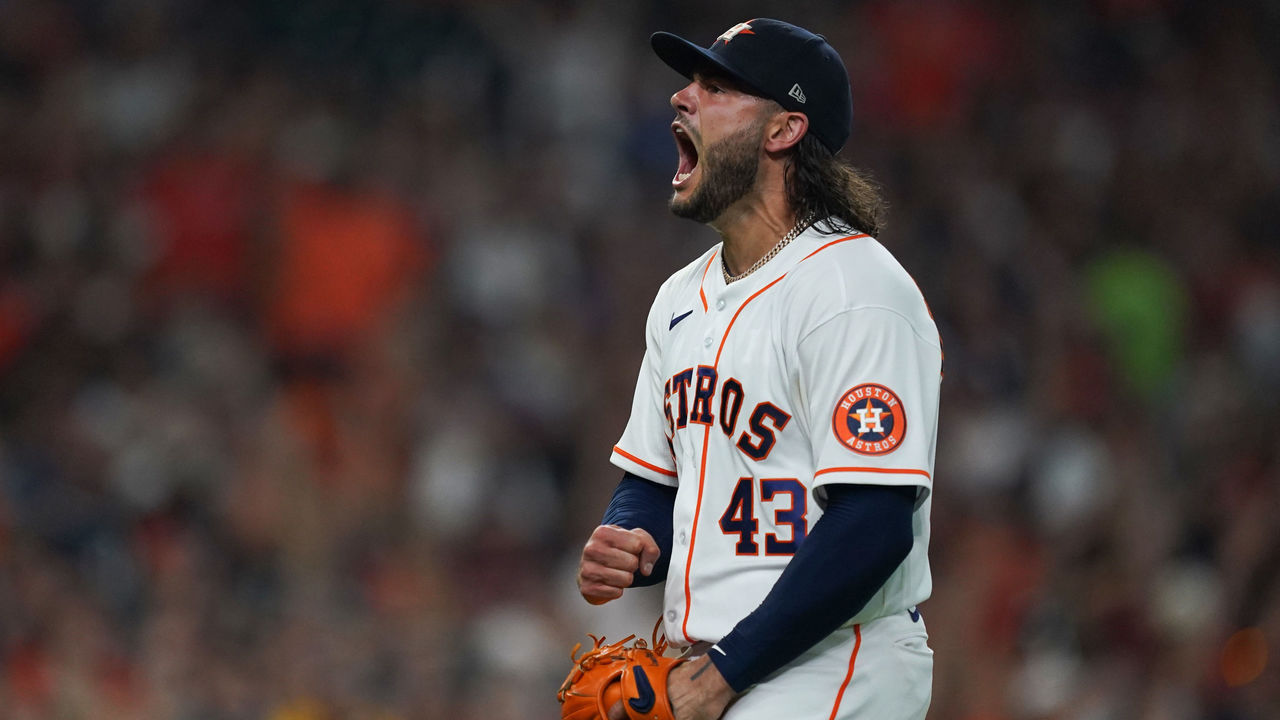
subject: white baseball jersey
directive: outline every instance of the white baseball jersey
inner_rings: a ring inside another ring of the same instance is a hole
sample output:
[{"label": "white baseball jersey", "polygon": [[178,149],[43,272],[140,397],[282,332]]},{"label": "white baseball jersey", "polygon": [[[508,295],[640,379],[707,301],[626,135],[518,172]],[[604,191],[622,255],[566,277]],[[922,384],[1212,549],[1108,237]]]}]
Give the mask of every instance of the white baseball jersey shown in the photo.
[{"label": "white baseball jersey", "polygon": [[665,634],[673,643],[716,642],[761,603],[823,510],[825,486],[836,482],[919,487],[913,519],[914,545],[906,559],[848,626],[908,610],[930,596],[931,581],[927,552],[942,354],[937,329],[916,284],[886,249],[866,234],[824,235],[810,227],[755,273],[726,286],[722,277],[720,244],[669,278],[659,290],[648,317],[646,346],[629,422],[611,457],[613,464],[646,479],[677,487],[672,554],[664,599]]}]

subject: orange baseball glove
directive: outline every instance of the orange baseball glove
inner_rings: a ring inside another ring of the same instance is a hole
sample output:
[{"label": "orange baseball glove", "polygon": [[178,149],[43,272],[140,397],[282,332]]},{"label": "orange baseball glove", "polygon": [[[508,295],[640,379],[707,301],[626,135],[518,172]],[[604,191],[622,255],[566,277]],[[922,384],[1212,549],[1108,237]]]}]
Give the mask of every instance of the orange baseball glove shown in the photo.
[{"label": "orange baseball glove", "polygon": [[674,720],[667,689],[668,676],[672,669],[683,662],[685,658],[664,656],[668,646],[665,637],[658,639],[655,627],[652,647],[642,639],[627,645],[636,636],[632,635],[616,643],[605,645],[603,637],[590,636],[594,642],[592,650],[577,658],[581,644],[576,644],[569,658],[575,664],[556,695],[562,706],[562,720],[607,720],[607,711],[620,700],[629,720]]}]

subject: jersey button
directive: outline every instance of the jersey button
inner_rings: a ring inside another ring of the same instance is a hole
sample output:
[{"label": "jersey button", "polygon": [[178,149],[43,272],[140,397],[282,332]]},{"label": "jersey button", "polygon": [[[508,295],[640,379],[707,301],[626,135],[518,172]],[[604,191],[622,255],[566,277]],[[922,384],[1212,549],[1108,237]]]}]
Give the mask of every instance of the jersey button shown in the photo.
[{"label": "jersey button", "polygon": [[687,531],[681,530],[679,534],[679,542],[683,545],[687,543]]},{"label": "jersey button", "polygon": [[723,310],[726,305],[725,299],[719,299],[716,304],[717,310]]},{"label": "jersey button", "polygon": [[673,622],[676,620],[677,614],[674,610],[669,610],[666,614],[667,620]]},{"label": "jersey button", "polygon": [[713,338],[709,336],[704,339],[704,346],[709,348],[713,343]]}]

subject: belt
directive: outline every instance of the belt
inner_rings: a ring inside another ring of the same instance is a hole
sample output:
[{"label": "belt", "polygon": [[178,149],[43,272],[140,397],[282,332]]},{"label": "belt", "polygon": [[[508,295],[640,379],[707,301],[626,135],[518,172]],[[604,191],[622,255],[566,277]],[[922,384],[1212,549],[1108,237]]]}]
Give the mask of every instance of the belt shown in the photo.
[{"label": "belt", "polygon": [[[708,653],[715,644],[705,641],[699,641],[688,647],[681,656],[691,659],[699,657]],[[921,618],[921,612],[914,606],[905,611],[909,618],[914,622],[919,622]]]}]

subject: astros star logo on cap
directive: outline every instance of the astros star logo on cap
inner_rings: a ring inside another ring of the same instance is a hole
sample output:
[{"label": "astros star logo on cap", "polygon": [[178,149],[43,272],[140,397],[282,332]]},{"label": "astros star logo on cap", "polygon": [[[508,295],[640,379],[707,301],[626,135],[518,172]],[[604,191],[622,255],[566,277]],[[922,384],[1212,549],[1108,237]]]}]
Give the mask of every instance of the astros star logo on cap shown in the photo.
[{"label": "astros star logo on cap", "polygon": [[743,22],[737,24],[718,37],[717,39],[728,43],[739,34],[755,34],[751,29],[749,22]]}]

